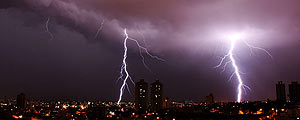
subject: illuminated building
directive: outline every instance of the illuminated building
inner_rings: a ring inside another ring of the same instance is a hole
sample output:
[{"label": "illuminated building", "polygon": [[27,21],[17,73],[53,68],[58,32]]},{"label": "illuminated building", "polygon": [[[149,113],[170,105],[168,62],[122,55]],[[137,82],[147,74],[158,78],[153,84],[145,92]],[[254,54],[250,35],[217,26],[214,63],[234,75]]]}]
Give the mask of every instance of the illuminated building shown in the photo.
[{"label": "illuminated building", "polygon": [[277,101],[284,102],[286,102],[286,97],[285,84],[281,81],[279,81],[276,85],[276,93]]},{"label": "illuminated building", "polygon": [[164,97],[162,108],[165,109],[169,109],[170,108],[172,103],[171,102],[170,98],[166,97],[165,99]]},{"label": "illuminated building", "polygon": [[289,84],[289,97],[291,102],[293,103],[300,102],[300,84],[299,86],[298,82],[291,82],[293,83]]},{"label": "illuminated building", "polygon": [[213,94],[209,94],[209,96],[206,96],[205,103],[208,104],[213,104],[214,103],[214,99]]},{"label": "illuminated building", "polygon": [[156,80],[155,82],[151,84],[151,110],[156,111],[158,111],[162,109],[163,99],[163,85],[158,81],[160,80]]},{"label": "illuminated building", "polygon": [[24,93],[21,93],[17,95],[17,106],[21,108],[25,108],[26,106],[26,97]]},{"label": "illuminated building", "polygon": [[141,79],[140,81],[136,83],[135,88],[135,107],[137,111],[146,111],[148,107],[148,83],[143,80],[145,79]]}]

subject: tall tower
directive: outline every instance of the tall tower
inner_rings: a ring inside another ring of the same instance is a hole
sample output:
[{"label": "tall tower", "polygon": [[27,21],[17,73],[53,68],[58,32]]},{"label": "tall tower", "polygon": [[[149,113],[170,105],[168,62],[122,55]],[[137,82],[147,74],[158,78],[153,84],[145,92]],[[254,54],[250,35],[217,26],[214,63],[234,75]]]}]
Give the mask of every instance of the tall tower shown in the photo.
[{"label": "tall tower", "polygon": [[300,102],[300,84],[299,86],[298,82],[291,82],[293,83],[289,84],[289,97],[291,102],[293,103]]},{"label": "tall tower", "polygon": [[26,97],[24,93],[21,93],[17,95],[17,106],[21,108],[25,108],[26,106]]},{"label": "tall tower", "polygon": [[138,111],[146,111],[148,107],[148,83],[143,80],[145,79],[141,79],[140,81],[135,84],[135,109]]},{"label": "tall tower", "polygon": [[158,81],[160,80],[156,80],[155,82],[151,84],[151,109],[154,111],[158,111],[162,109],[163,99],[163,85]]},{"label": "tall tower", "polygon": [[205,101],[206,104],[211,105],[214,103],[214,97],[212,93],[209,94],[209,95],[204,98],[206,98]]},{"label": "tall tower", "polygon": [[279,81],[276,85],[276,93],[277,101],[282,102],[286,102],[286,97],[285,84],[281,81]]}]

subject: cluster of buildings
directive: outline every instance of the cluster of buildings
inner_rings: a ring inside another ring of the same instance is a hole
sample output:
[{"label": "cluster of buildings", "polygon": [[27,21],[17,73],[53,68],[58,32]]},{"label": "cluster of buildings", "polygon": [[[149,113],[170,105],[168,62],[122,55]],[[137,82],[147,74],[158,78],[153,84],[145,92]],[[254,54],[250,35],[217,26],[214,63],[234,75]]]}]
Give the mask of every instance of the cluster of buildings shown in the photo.
[{"label": "cluster of buildings", "polygon": [[171,102],[169,98],[165,98],[163,95],[163,87],[162,83],[159,82],[159,80],[157,80],[153,83],[150,84],[150,103],[149,100],[149,93],[148,89],[149,89],[148,83],[143,80],[145,79],[141,79],[140,81],[135,84],[135,106],[136,110],[140,112],[155,111],[159,111],[163,109],[170,108]]},{"label": "cluster of buildings", "polygon": [[[286,119],[287,118],[295,118],[300,119],[300,85],[297,81],[291,82],[288,86],[288,94],[286,94],[286,90],[285,85],[282,81],[279,81],[276,85],[276,102],[280,105],[285,108],[286,112],[284,112],[280,114],[276,115],[279,117],[277,118],[282,118],[282,120]],[[288,101],[287,99],[287,95],[289,99]]]},{"label": "cluster of buildings", "polygon": [[[101,119],[107,118],[105,116],[110,114],[106,112],[109,111],[115,110],[114,104],[111,102],[102,102],[80,101],[49,101],[29,100],[23,101],[25,97],[25,94],[19,94],[17,98],[18,99],[5,99],[7,100],[0,99],[0,120],[25,119],[25,120],[29,119],[33,120],[56,119],[64,119],[62,120],[69,119],[92,119],[96,118]],[[128,104],[128,106],[133,106],[133,104]]]},{"label": "cluster of buildings", "polygon": [[300,99],[299,101],[300,86],[297,82],[293,82],[287,86],[289,93],[287,96],[286,91],[285,84],[280,80],[276,85],[277,100],[255,101],[251,102],[247,101],[241,102],[215,102],[213,94],[210,94],[205,97],[205,101],[201,102],[186,101],[180,102],[171,101],[171,100],[163,95],[163,84],[158,80],[150,84],[142,79],[135,84],[135,102],[122,102],[118,104],[115,102],[87,101],[43,101],[28,99],[26,101],[26,95],[23,93],[17,95],[17,99],[0,99],[0,119],[33,119],[37,120],[48,119],[110,119],[119,119],[127,120],[136,119],[146,119],[150,120],[159,119],[175,120],[194,119],[230,120],[237,119],[251,119],[274,120],[272,119],[281,120],[289,120],[300,119]]},{"label": "cluster of buildings", "polygon": [[[297,104],[295,103],[300,103],[300,84],[298,82],[294,81],[295,82],[290,82],[292,83],[288,85],[289,89],[288,87],[289,95],[288,93],[289,101],[289,102],[293,103]],[[276,93],[277,101],[283,102],[287,102],[287,98],[285,84],[284,85],[283,81],[279,81],[276,85]]]}]

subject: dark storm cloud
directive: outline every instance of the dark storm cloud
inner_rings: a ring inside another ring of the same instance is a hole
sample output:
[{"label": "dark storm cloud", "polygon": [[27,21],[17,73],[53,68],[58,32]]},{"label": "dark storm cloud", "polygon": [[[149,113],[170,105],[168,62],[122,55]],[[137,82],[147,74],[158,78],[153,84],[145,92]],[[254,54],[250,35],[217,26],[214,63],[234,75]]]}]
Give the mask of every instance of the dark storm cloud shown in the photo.
[{"label": "dark storm cloud", "polygon": [[[186,98],[199,99],[198,95],[203,96],[213,91],[221,99],[234,99],[235,89],[235,81],[226,82],[229,73],[220,75],[213,67],[218,61],[217,57],[226,53],[228,43],[223,35],[232,32],[244,32],[246,36],[245,40],[254,45],[266,48],[274,55],[274,60],[270,60],[267,55],[259,51],[255,51],[256,56],[250,56],[248,47],[241,45],[238,51],[240,68],[248,74],[245,75],[246,84],[253,89],[249,94],[249,99],[264,99],[274,92],[274,83],[281,79],[295,80],[299,78],[296,73],[291,71],[299,71],[297,62],[300,58],[296,51],[299,50],[300,24],[300,10],[298,6],[300,2],[296,0],[289,1],[271,0],[260,1],[240,0],[214,0],[206,1],[202,0],[180,1],[166,0],[162,1],[120,0],[27,0],[2,0],[0,5],[1,9],[1,35],[5,44],[2,44],[3,51],[13,50],[13,46],[22,47],[22,43],[26,43],[25,54],[30,54],[27,61],[4,61],[3,64],[9,63],[13,64],[23,62],[19,65],[30,64],[39,61],[41,65],[46,65],[44,73],[54,69],[51,64],[60,65],[58,72],[54,72],[54,77],[49,79],[61,80],[62,73],[67,72],[70,76],[65,79],[65,84],[57,88],[61,89],[65,86],[77,85],[76,83],[68,84],[73,79],[79,83],[87,79],[87,86],[101,78],[97,83],[100,88],[92,87],[83,92],[96,90],[101,91],[101,87],[113,92],[100,92],[101,94],[116,95],[118,87],[107,88],[107,84],[113,86],[115,77],[117,75],[122,48],[121,43],[123,39],[123,29],[127,28],[131,37],[142,39],[141,32],[146,39],[150,51],[163,57],[169,61],[165,64],[150,60],[148,62],[162,80],[167,84],[166,93],[172,97],[182,99]],[[132,55],[130,61],[132,73],[137,78],[155,79],[146,72],[137,72],[145,69],[140,63],[139,56]],[[45,23],[48,17],[50,18],[50,30],[54,35],[55,42],[49,47],[37,47],[45,43],[50,36],[45,32]],[[94,40],[94,37],[103,20],[105,21],[104,28],[100,33],[100,37]],[[92,42],[97,41],[96,46],[88,46],[80,40]],[[20,54],[18,49],[9,54],[16,55]],[[77,88],[86,88],[82,86],[70,87],[71,91]],[[78,75],[71,77],[72,68]],[[32,54],[32,51],[41,51],[41,54]],[[32,85],[39,80],[37,78],[32,80]],[[229,93],[231,98],[223,98]],[[18,59],[13,56],[6,57],[12,59]],[[134,43],[129,48],[135,49]],[[86,63],[80,61],[90,61],[94,62]],[[103,73],[101,77],[95,73]],[[31,78],[24,76],[19,79]],[[89,72],[93,73],[89,78]],[[9,34],[7,28],[11,29]],[[10,38],[14,36],[21,38]],[[46,59],[41,60],[40,56]],[[263,90],[267,86],[268,90]],[[184,90],[175,90],[179,88]],[[96,59],[100,62],[93,61]],[[100,53],[94,51],[102,51]],[[182,98],[176,96],[184,96]],[[7,55],[3,52],[2,55]]]},{"label": "dark storm cloud", "polygon": [[[29,12],[25,12],[12,8],[0,10],[1,41],[0,45],[1,65],[1,76],[0,78],[4,86],[1,87],[1,94],[10,96],[13,92],[13,95],[19,92],[25,92],[34,97],[51,97],[62,98],[63,96],[72,97],[76,97],[96,98],[92,96],[83,96],[87,93],[94,93],[94,91],[100,91],[99,86],[103,89],[108,89],[115,85],[114,78],[116,69],[119,69],[118,53],[113,53],[107,49],[108,45],[90,44],[86,44],[86,38],[81,34],[66,27],[53,22],[50,23],[51,27],[50,28],[55,36],[55,41],[51,41],[49,36],[45,31],[45,26],[44,22],[37,21],[35,25],[28,25],[27,23],[39,19],[39,15]],[[112,63],[109,67],[113,69],[102,69],[108,63]],[[99,83],[99,81],[103,81],[106,80],[106,85]],[[101,92],[102,95],[110,95],[110,93]],[[102,99],[110,99],[108,98],[102,97]],[[89,86],[89,89],[84,87]]]},{"label": "dark storm cloud", "polygon": [[[81,32],[86,34],[86,37],[93,37],[101,23],[102,20],[105,20],[105,28],[102,32],[103,37],[107,36],[111,39],[120,39],[120,37],[114,38],[110,37],[122,34],[123,28],[128,28],[132,36],[139,37],[135,30],[137,26],[143,34],[147,37],[150,45],[154,49],[170,49],[203,48],[202,51],[213,52],[217,45],[223,42],[217,36],[228,32],[243,31],[249,34],[249,41],[254,44],[259,46],[280,45],[293,43],[298,36],[299,28],[300,12],[298,8],[299,1],[296,0],[287,2],[283,1],[241,1],[237,0],[227,1],[182,1],[173,2],[168,0],[164,1],[142,1],[138,0],[120,1],[74,0],[25,0],[33,10],[40,12],[46,16],[52,16],[61,20],[61,24],[68,24]],[[161,43],[168,44],[168,46],[162,45]]]}]

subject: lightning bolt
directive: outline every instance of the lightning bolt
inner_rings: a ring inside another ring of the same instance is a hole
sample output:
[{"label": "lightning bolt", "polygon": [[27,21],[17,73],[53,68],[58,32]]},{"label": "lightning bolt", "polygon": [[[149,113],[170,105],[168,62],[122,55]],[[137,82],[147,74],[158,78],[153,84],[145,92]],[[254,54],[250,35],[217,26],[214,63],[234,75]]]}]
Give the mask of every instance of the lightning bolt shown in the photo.
[{"label": "lightning bolt", "polygon": [[45,25],[46,31],[49,35],[51,37],[50,40],[53,40],[54,36],[53,35],[49,30],[49,26],[50,18],[49,16],[48,18]]},{"label": "lightning bolt", "polygon": [[98,37],[100,32],[103,28],[104,27],[104,23],[105,21],[103,19],[102,21],[99,28],[98,28],[96,33],[94,37],[94,39],[98,39],[96,38]]},{"label": "lightning bolt", "polygon": [[[120,75],[119,79],[122,79],[123,79],[123,84],[122,85],[120,89],[120,93],[118,102],[116,103],[119,104],[120,104],[120,102],[122,99],[123,93],[125,88],[127,84],[127,81],[130,76],[128,71],[127,70],[127,62],[126,64],[127,54],[128,49],[127,46],[127,41],[129,37],[128,36],[127,31],[128,30],[124,29],[125,38],[124,41],[123,46],[124,44],[124,53],[122,63]],[[123,71],[125,72],[125,76],[124,80],[123,77]]]},{"label": "lightning bolt", "polygon": [[252,49],[255,49],[260,50],[264,52],[272,59],[273,59],[273,57],[269,51],[263,48],[262,48],[255,46],[254,46],[250,44],[244,40],[243,42],[250,48],[251,53],[252,55],[253,51]]},{"label": "lightning bolt", "polygon": [[147,66],[145,62],[145,58],[142,53],[143,50],[148,56],[149,56],[153,59],[159,60],[160,61],[164,61],[165,63],[165,60],[156,56],[151,54],[146,48],[139,44],[138,40],[130,37],[129,36],[127,32],[127,29],[124,29],[124,33],[125,37],[123,45],[124,49],[124,51],[122,63],[120,72],[120,76],[119,76],[118,80],[122,80],[122,84],[120,90],[119,98],[117,104],[121,104],[120,103],[122,99],[123,93],[124,95],[124,90],[127,88],[130,94],[130,91],[127,82],[129,79],[134,85],[134,83],[128,71],[127,66],[128,68],[127,64],[126,60],[127,60],[128,49],[127,44],[128,40],[135,42],[139,49],[139,52],[142,59],[143,64],[147,70],[148,69],[150,71],[152,70]]},{"label": "lightning bolt", "polygon": [[[238,89],[237,98],[237,102],[241,102],[242,98],[242,95],[243,89],[247,88],[247,89],[251,90],[250,87],[246,86],[243,82],[242,75],[241,77],[242,72],[240,70],[238,66],[235,58],[234,57],[234,52],[236,45],[236,43],[238,39],[232,39],[231,41],[230,48],[227,54],[222,57],[220,63],[216,66],[214,67],[217,68],[222,67],[223,70],[221,71],[223,72],[225,71],[228,64],[231,63],[232,66],[234,70],[233,74],[230,76],[229,80],[231,80],[234,76],[237,78],[239,85],[238,83],[237,91]],[[251,49],[255,49],[260,50],[264,52],[268,55],[273,59],[273,57],[270,52],[269,52],[265,49],[258,47],[254,46],[250,44],[245,41],[243,41],[250,49],[252,55],[253,50]],[[226,62],[224,61],[228,59],[230,60]]]},{"label": "lightning bolt", "polygon": [[[142,51],[141,47],[139,47],[139,52],[141,59],[142,57],[142,62],[144,66],[147,70],[153,74],[154,74],[154,73],[149,67],[146,63],[145,58]],[[141,35],[143,39],[143,41],[146,47],[147,47],[145,36],[142,34],[138,27],[136,27],[136,29],[137,33]],[[137,41],[138,46],[140,46],[138,43]]]}]

